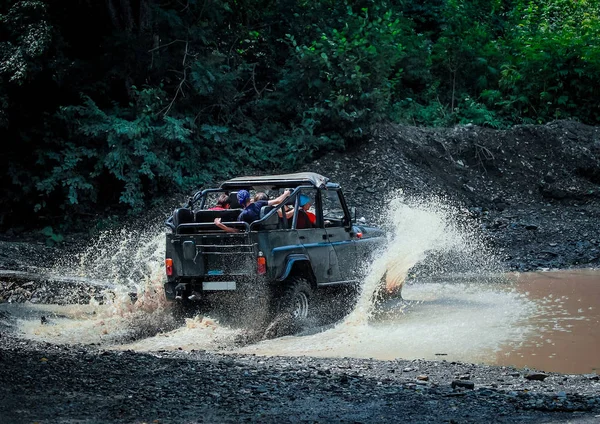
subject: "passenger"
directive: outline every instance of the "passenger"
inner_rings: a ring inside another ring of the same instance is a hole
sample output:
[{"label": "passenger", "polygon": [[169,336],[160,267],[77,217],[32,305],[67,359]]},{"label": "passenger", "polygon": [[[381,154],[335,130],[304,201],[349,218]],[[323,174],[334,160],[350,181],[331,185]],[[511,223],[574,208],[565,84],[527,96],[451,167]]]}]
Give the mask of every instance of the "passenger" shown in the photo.
[{"label": "passenger", "polygon": [[[316,225],[316,216],[313,212],[309,211],[311,204],[311,199],[308,195],[301,194],[299,200],[299,204],[300,208],[298,214],[296,226],[297,229],[311,228]],[[292,219],[294,212],[294,207],[290,207],[286,209],[286,216],[287,220]],[[280,218],[282,215],[280,212]]]},{"label": "passenger", "polygon": [[[286,190],[283,194],[272,200],[268,200],[268,196],[262,192],[257,193],[253,202],[250,198],[250,193],[246,190],[240,190],[237,195],[238,203],[244,208],[238,217],[237,221],[246,222],[250,224],[260,218],[260,211],[263,206],[274,206],[279,204],[285,200],[290,195],[290,191]],[[239,230],[229,227],[222,223],[220,218],[216,218],[213,223],[221,229],[227,232],[233,233],[234,232],[239,232]]]},{"label": "passenger", "polygon": [[226,210],[230,208],[230,202],[229,197],[227,194],[223,193],[218,197],[217,201],[217,205],[215,207],[208,209],[211,210]]},{"label": "passenger", "polygon": [[302,195],[300,197],[300,205],[306,214],[309,219],[309,220],[313,226],[316,225],[316,215],[311,211],[310,210],[312,204],[310,196]]}]

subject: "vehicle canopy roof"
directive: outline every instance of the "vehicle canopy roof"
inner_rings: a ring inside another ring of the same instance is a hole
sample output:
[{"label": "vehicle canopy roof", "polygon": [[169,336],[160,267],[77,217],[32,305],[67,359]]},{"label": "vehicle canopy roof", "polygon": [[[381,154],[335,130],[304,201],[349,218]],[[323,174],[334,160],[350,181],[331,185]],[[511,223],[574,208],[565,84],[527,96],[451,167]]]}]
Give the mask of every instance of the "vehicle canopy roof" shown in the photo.
[{"label": "vehicle canopy roof", "polygon": [[249,176],[233,178],[222,183],[220,189],[241,189],[251,187],[267,187],[276,189],[279,188],[293,188],[298,186],[311,185],[317,188],[325,188],[329,180],[328,178],[316,173],[310,172],[304,172],[300,173],[260,176]]}]

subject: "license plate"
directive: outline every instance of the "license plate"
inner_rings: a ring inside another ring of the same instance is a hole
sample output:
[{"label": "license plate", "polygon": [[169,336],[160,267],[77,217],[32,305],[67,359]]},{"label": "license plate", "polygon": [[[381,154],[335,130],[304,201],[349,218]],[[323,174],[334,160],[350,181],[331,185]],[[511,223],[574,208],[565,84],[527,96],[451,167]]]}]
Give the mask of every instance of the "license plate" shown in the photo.
[{"label": "license plate", "polygon": [[220,281],[218,282],[203,282],[202,284],[204,292],[205,291],[217,291],[236,290],[236,282],[234,281]]}]

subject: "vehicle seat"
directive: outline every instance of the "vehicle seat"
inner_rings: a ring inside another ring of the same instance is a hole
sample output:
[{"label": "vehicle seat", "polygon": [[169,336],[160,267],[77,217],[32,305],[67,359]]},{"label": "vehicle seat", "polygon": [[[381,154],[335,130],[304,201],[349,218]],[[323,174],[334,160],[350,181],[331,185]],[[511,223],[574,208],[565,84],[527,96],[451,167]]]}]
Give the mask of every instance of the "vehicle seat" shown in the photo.
[{"label": "vehicle seat", "polygon": [[238,201],[237,196],[237,191],[233,192],[230,192],[229,196],[230,208],[233,209],[241,209],[241,206]]},{"label": "vehicle seat", "polygon": [[[173,223],[177,232],[177,228],[180,224],[193,223],[194,221],[194,214],[192,210],[185,208],[179,208],[174,210],[173,215]],[[184,233],[188,234],[193,232],[193,229],[189,228],[185,228],[187,229],[183,229],[178,233]]]},{"label": "vehicle seat", "polygon": [[194,221],[197,223],[211,223],[217,218],[221,218],[222,222],[236,222],[239,215],[242,209],[228,209],[226,210],[199,210],[195,212],[195,217]]},{"label": "vehicle seat", "polygon": [[[263,230],[273,230],[279,228],[279,218],[278,214],[274,214],[266,221],[262,223],[260,229]],[[264,218],[268,213],[274,209],[274,206],[262,206],[260,213],[260,219]]]}]

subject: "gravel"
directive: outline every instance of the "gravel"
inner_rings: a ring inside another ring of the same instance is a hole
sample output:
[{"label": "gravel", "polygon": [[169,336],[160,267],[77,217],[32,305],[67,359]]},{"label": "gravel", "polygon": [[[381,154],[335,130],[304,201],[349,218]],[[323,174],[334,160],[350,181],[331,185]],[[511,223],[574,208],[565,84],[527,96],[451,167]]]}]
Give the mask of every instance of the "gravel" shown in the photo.
[{"label": "gravel", "polygon": [[252,422],[417,422],[561,422],[565,421],[594,422],[600,414],[600,385],[596,376],[549,374],[543,380],[527,379],[528,370],[441,361],[404,360],[384,361],[345,358],[331,359],[223,355],[205,352],[161,352],[146,354],[130,351],[117,352],[88,346],[64,346],[27,342],[2,333],[3,348],[0,352],[0,413],[4,422]]}]

